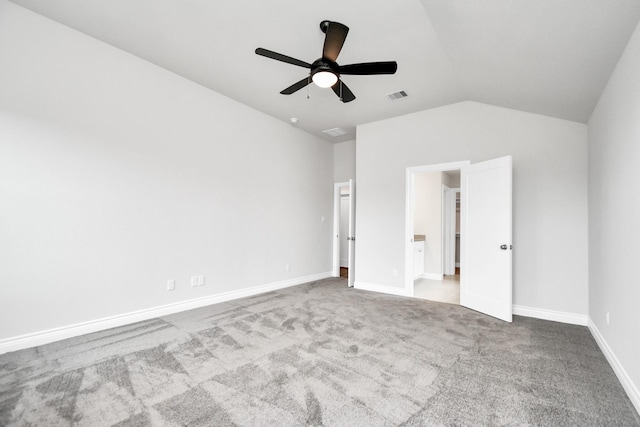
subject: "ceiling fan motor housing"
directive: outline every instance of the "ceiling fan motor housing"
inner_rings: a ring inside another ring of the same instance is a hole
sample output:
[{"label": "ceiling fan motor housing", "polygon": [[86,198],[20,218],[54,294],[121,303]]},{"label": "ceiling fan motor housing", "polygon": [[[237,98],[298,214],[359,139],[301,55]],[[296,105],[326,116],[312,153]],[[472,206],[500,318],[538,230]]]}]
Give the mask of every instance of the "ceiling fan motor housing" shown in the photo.
[{"label": "ceiling fan motor housing", "polygon": [[330,72],[334,74],[338,77],[340,76],[337,63],[336,63],[325,58],[320,58],[312,63],[311,68],[311,78],[315,74],[319,72],[325,71],[326,72]]}]

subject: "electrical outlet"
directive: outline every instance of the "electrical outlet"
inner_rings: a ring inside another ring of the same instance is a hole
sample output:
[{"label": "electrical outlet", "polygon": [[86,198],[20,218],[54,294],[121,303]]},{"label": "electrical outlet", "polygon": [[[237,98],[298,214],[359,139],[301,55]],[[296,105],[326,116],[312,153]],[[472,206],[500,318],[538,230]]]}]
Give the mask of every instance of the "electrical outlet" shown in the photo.
[{"label": "electrical outlet", "polygon": [[174,280],[168,280],[167,285],[167,291],[171,291],[175,290],[176,281]]},{"label": "electrical outlet", "polygon": [[290,271],[290,264],[286,264],[285,267],[285,271]]},{"label": "electrical outlet", "polygon": [[197,287],[198,285],[198,276],[191,276],[191,287]]},{"label": "electrical outlet", "polygon": [[198,286],[203,286],[205,285],[205,281],[206,279],[204,275],[199,275],[198,278]]},{"label": "electrical outlet", "polygon": [[606,322],[608,326],[610,323],[610,315],[608,310],[606,313]]}]

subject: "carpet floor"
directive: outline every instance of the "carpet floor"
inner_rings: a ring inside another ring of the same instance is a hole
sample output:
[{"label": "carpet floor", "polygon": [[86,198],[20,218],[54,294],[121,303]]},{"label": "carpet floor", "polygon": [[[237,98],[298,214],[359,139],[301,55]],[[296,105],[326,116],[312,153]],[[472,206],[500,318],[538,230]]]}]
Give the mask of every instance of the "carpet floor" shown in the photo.
[{"label": "carpet floor", "polygon": [[510,325],[456,305],[379,294],[347,288],[345,279],[330,279],[202,308],[7,354],[0,356],[0,426],[301,426],[451,426],[455,425],[640,426],[638,415],[587,328],[516,316]]}]

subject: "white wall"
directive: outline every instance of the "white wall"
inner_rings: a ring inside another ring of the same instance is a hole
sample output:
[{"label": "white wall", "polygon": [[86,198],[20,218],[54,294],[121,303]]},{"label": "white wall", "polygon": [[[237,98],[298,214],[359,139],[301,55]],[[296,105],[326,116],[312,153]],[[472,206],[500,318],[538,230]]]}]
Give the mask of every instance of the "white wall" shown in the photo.
[{"label": "white wall", "polygon": [[461,183],[460,185],[461,176],[460,171],[451,171],[443,173],[443,183],[450,188],[460,188]]},{"label": "white wall", "polygon": [[587,315],[587,170],[586,125],[473,102],[464,102],[361,126],[357,130],[357,221],[356,282],[399,288],[404,284],[405,175],[407,167],[469,160],[477,162],[512,154],[514,167],[514,304],[523,306],[583,315]]},{"label": "white wall", "polygon": [[425,249],[424,254],[425,258],[424,269],[424,273],[434,276],[442,275],[442,196],[443,172],[427,172],[414,174],[414,234],[425,235]]},{"label": "white wall", "polygon": [[[331,221],[321,222],[320,217],[332,218],[332,145],[155,66],[5,1],[0,0],[0,340],[54,328],[230,291],[331,272]],[[207,285],[195,288],[188,285],[190,275],[206,274]],[[177,290],[166,292],[166,280],[177,279]]]},{"label": "white wall", "polygon": [[356,141],[354,140],[333,144],[333,164],[334,182],[345,182],[351,179],[355,179],[356,173],[355,167],[356,165]]},{"label": "white wall", "polygon": [[[589,121],[589,319],[625,372],[617,371],[639,411],[640,411],[640,319],[639,313],[640,299],[640,283],[637,266],[640,259],[640,184],[640,59],[640,25],[632,36]],[[609,325],[606,320],[607,311],[610,317]]]}]

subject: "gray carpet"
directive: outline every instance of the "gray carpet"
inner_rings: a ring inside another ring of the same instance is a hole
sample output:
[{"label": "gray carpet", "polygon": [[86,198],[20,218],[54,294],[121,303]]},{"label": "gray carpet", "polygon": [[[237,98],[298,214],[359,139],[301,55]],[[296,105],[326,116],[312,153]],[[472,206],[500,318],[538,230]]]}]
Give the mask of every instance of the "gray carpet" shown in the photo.
[{"label": "gray carpet", "polygon": [[39,426],[218,426],[235,425],[258,426],[410,426],[453,425],[640,426],[639,417],[587,328],[519,317],[510,325],[458,306],[347,289],[344,279],[330,279],[249,298],[220,304],[0,356],[0,425]]}]

